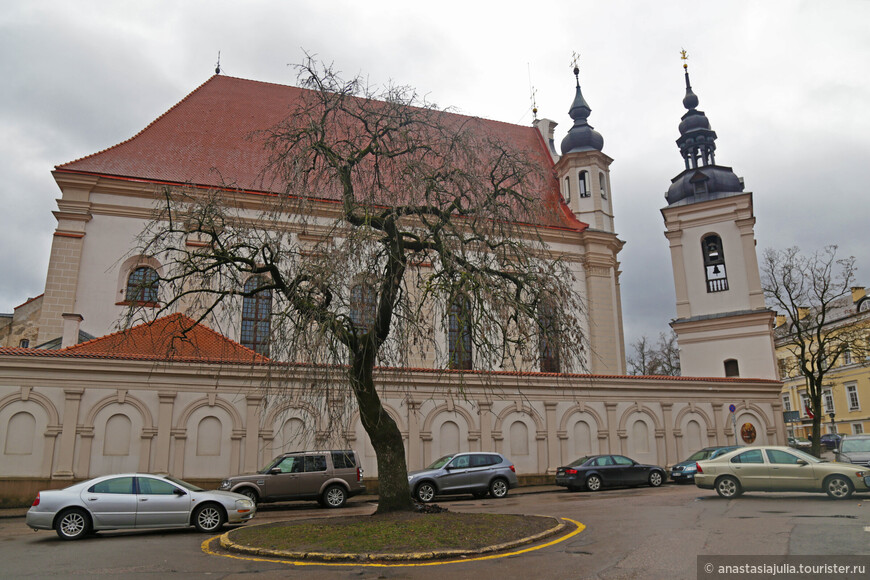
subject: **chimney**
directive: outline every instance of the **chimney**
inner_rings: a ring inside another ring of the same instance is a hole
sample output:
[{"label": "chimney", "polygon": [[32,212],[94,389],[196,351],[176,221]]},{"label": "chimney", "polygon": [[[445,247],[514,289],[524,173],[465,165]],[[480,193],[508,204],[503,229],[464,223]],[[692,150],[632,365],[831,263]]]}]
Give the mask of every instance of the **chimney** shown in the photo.
[{"label": "chimney", "polygon": [[851,292],[853,304],[857,302],[866,296],[866,291],[865,287],[859,287],[851,287]]},{"label": "chimney", "polygon": [[554,162],[558,161],[560,157],[555,148],[554,137],[554,130],[558,123],[552,120],[543,118],[545,119],[536,119],[533,124],[535,128],[539,131],[548,147],[549,152]]},{"label": "chimney", "polygon": [[63,331],[61,344],[61,348],[65,348],[76,345],[78,342],[79,331],[83,316],[79,314],[69,313],[62,314],[63,322]]}]

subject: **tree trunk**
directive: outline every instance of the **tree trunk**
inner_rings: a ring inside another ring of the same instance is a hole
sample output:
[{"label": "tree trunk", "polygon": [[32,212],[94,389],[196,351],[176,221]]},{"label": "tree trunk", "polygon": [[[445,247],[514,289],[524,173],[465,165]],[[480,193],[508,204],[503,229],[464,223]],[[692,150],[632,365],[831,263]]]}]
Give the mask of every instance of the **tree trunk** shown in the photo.
[{"label": "tree trunk", "polygon": [[379,502],[376,513],[383,513],[401,511],[412,511],[414,507],[408,484],[405,450],[401,433],[396,423],[384,408],[374,386],[372,365],[358,360],[365,357],[355,357],[350,379],[359,405],[361,422],[367,433],[376,452],[378,467]]}]

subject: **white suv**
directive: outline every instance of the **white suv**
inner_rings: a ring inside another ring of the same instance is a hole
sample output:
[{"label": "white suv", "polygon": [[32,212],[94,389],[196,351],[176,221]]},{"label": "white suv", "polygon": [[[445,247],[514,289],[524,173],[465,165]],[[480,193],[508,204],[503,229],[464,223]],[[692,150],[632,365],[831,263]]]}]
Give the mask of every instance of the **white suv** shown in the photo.
[{"label": "white suv", "polygon": [[471,452],[453,454],[442,457],[423,470],[408,472],[409,485],[415,500],[426,503],[430,502],[438,495],[470,493],[476,498],[482,498],[488,493],[495,498],[502,498],[506,496],[509,489],[517,486],[518,482],[514,465],[501,454],[488,452]]}]

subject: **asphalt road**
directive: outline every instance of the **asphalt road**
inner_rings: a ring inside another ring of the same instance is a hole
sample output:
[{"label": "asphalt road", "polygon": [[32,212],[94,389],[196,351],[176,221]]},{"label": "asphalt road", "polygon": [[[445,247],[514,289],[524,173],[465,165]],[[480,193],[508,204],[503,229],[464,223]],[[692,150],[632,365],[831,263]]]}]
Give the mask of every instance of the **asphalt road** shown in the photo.
[{"label": "asphalt road", "polygon": [[[519,578],[636,578],[653,579],[696,578],[697,555],[811,554],[864,556],[870,569],[870,495],[856,496],[849,500],[835,502],[820,494],[747,494],[735,500],[722,500],[713,493],[690,486],[669,485],[659,488],[608,490],[596,493],[569,493],[565,491],[525,495],[513,494],[502,500],[461,498],[437,502],[453,511],[541,514],[574,519],[587,527],[580,533],[564,541],[524,553],[483,560],[426,566],[370,567],[358,566],[301,566],[262,559],[208,554],[202,544],[209,538],[192,530],[108,532],[77,542],[63,542],[52,532],[32,532],[24,526],[23,518],[0,519],[0,578],[246,578],[255,573],[258,579],[298,577],[315,578]],[[357,500],[338,512],[322,510],[312,503],[287,504],[279,509],[268,506],[254,520],[260,522],[301,518],[372,513],[375,504]]]}]

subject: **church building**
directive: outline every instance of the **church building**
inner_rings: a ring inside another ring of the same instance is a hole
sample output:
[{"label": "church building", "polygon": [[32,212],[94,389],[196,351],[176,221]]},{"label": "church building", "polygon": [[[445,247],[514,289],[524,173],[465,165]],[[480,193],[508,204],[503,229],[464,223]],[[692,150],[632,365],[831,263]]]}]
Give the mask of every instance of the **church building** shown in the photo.
[{"label": "church building", "polygon": [[[129,328],[122,323],[130,305],[158,309],[160,298],[159,280],[170,266],[133,250],[165,188],[232,189],[244,206],[275,190],[262,173],[269,157],[259,133],[277,125],[307,89],[214,75],[130,139],[99,152],[57,166],[52,173],[61,193],[44,294],[21,308],[23,322],[7,321],[5,334],[18,342],[0,348],[0,500],[26,500],[38,489],[123,470],[163,472],[208,485],[232,474],[254,471],[279,452],[343,444],[358,451],[368,479],[377,475],[374,453],[357,415],[352,411],[342,433],[327,432],[323,409],[312,402],[270,396],[268,342],[269,300],[248,297],[213,328],[202,322],[180,343],[178,337],[192,322],[183,311]],[[421,468],[447,452],[496,450],[510,457],[523,481],[549,481],[556,468],[586,454],[616,452],[648,464],[671,465],[706,445],[783,443],[781,387],[773,361],[772,314],[763,304],[754,244],[752,196],[729,168],[715,164],[715,133],[698,105],[686,71],[686,108],[677,142],[686,167],[672,182],[663,213],[673,262],[677,305],[677,331],[684,377],[627,376],[618,255],[624,244],[617,235],[610,175],[611,157],[604,153],[604,139],[588,122],[592,110],[583,95],[575,66],[575,92],[568,113],[573,123],[556,152],[553,121],[542,118],[529,127],[488,120],[475,120],[511,146],[531,151],[550,178],[537,193],[547,210],[533,226],[548,248],[570,262],[577,290],[586,302],[587,374],[568,374],[548,360],[512,373],[477,365],[445,372],[451,362],[436,353],[414,361],[413,368],[382,368],[377,371],[381,399],[403,434],[409,469]],[[282,388],[304,391],[312,376],[300,365]],[[299,245],[315,234],[291,219],[282,225]],[[449,353],[452,337],[445,324],[435,323],[433,333]],[[465,372],[462,396],[451,390],[452,373]],[[734,425],[751,425],[751,442]]]}]

